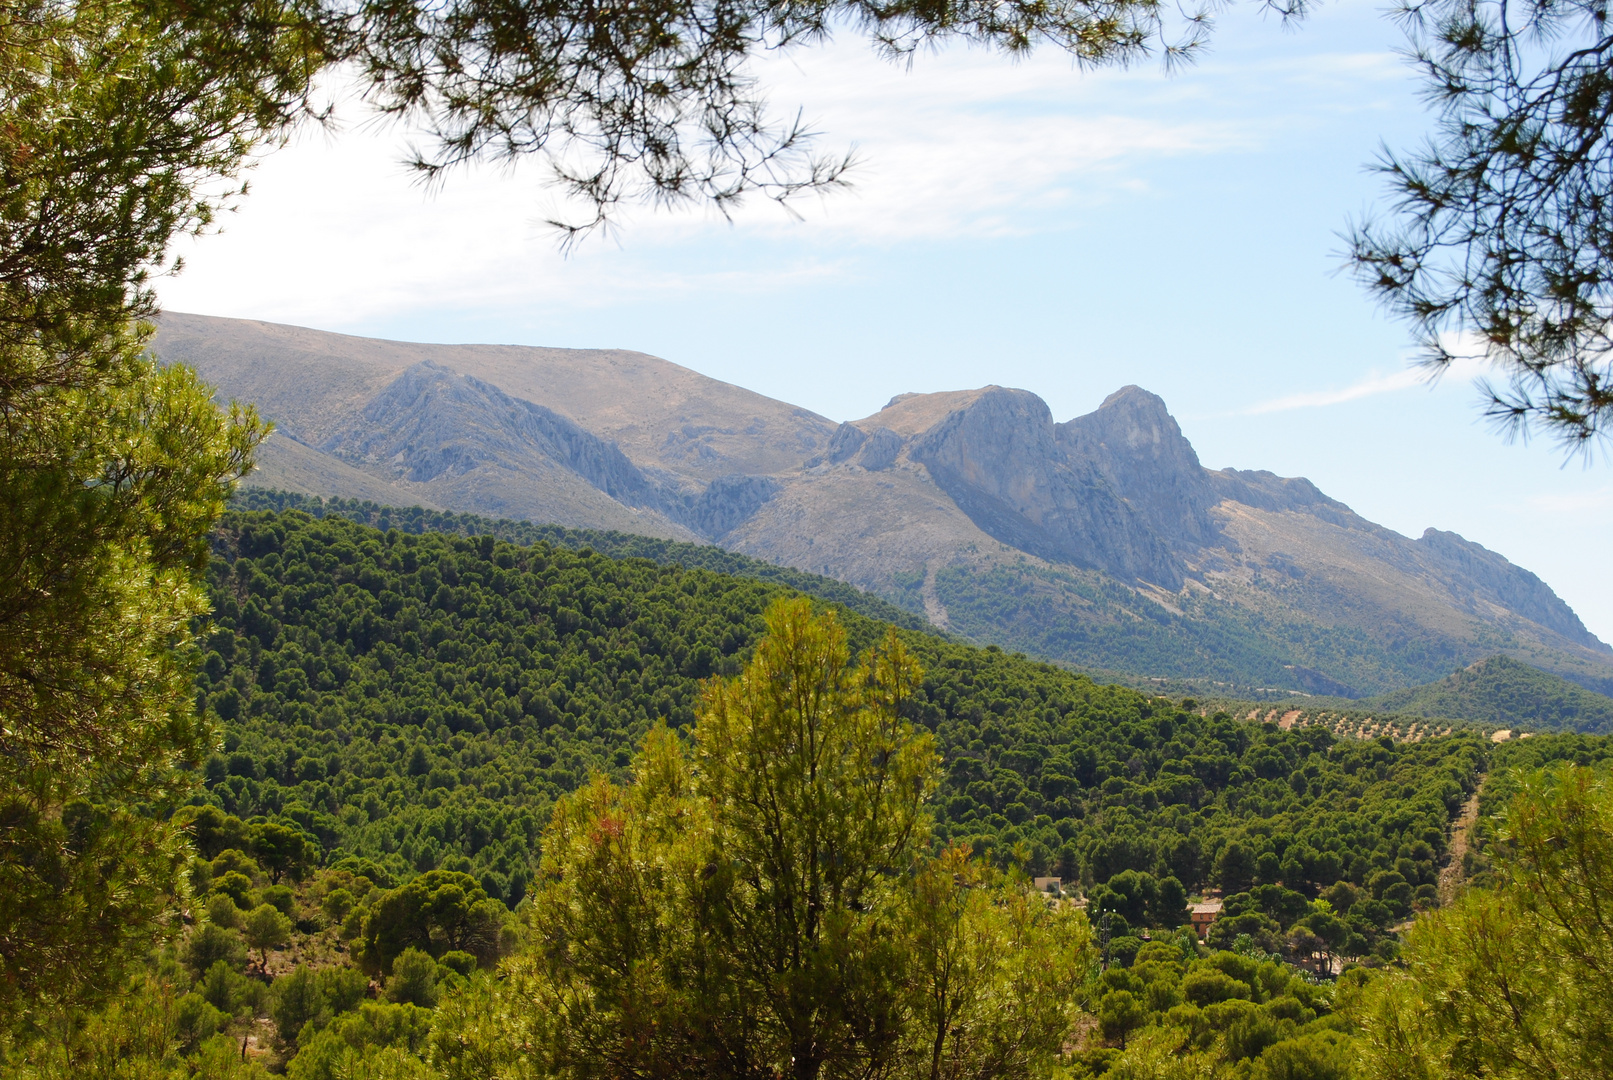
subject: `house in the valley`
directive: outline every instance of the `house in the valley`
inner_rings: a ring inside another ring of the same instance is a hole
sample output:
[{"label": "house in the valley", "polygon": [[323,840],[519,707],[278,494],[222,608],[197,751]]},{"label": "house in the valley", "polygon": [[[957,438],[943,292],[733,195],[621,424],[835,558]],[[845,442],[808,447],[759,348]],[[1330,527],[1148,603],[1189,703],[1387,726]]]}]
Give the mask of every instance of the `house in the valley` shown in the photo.
[{"label": "house in the valley", "polygon": [[1191,924],[1201,940],[1205,939],[1210,927],[1219,916],[1224,905],[1220,899],[1207,899],[1191,905],[1190,912]]}]

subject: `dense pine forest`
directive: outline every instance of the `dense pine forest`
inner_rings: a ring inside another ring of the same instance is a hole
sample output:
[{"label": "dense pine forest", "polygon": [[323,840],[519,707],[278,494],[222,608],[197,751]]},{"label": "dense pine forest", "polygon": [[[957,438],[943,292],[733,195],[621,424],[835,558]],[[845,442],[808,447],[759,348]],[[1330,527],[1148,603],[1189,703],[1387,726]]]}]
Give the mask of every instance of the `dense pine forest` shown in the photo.
[{"label": "dense pine forest", "polygon": [[[924,799],[922,847],[961,880],[1010,895],[1033,877],[1061,878],[1063,899],[1036,902],[1064,921],[996,931],[1036,956],[1057,942],[1077,967],[1004,1003],[1051,996],[1071,1011],[1079,1039],[1044,1017],[1046,1045],[1000,1075],[1037,1075],[1056,1058],[1070,1075],[1165,1075],[1137,1070],[1198,1060],[1209,1076],[1347,1077],[1374,971],[1397,966],[1405,925],[1449,898],[1451,881],[1493,882],[1492,824],[1471,830],[1453,862],[1453,825],[1486,775],[1485,822],[1494,821],[1525,771],[1565,760],[1593,766],[1610,754],[1604,739],[1562,735],[1494,746],[1475,733],[1412,741],[1341,739],[1316,726],[1288,730],[1107,684],[1041,662],[869,618],[867,604],[801,583],[717,572],[651,540],[653,558],[609,556],[572,535],[502,537],[412,519],[361,524],[376,508],[315,516],[296,509],[228,512],[214,535],[206,579],[213,612],[198,624],[194,706],[218,726],[217,751],[196,762],[200,790],[178,814],[192,837],[191,900],[183,923],[125,994],[13,1059],[18,1076],[69,1075],[94,1058],[145,1062],[150,1076],[253,1075],[265,1067],[299,1077],[556,1075],[567,1069],[510,1050],[474,1018],[509,1008],[508,993],[565,995],[532,943],[552,933],[554,890],[583,867],[562,872],[567,821],[602,798],[629,808],[657,753],[688,754],[710,690],[754,665],[772,607],[807,586],[854,652],[903,647],[918,677],[895,712],[934,757],[935,786]],[[1188,926],[1188,902],[1207,892],[1225,904],[1204,942]],[[625,863],[582,909],[607,911],[638,863]],[[508,1018],[523,1047],[563,1038]]]},{"label": "dense pine forest", "polygon": [[393,529],[406,533],[447,533],[470,537],[488,536],[526,546],[540,541],[571,549],[587,548],[615,559],[632,558],[766,581],[845,607],[874,619],[910,629],[931,630],[927,618],[835,579],[756,559],[718,547],[598,529],[575,529],[554,525],[413,507],[394,507],[361,500],[317,497],[270,489],[246,488],[235,493],[230,506],[239,511],[299,510],[316,518],[335,517],[387,531]]},{"label": "dense pine forest", "polygon": [[[519,903],[552,801],[600,771],[621,778],[634,747],[655,720],[687,728],[702,678],[736,672],[761,631],[761,615],[780,585],[540,543],[525,547],[488,537],[388,532],[292,512],[230,514],[219,531],[209,578],[215,613],[198,674],[198,703],[225,721],[224,750],[205,764],[209,799],[229,815],[278,818],[302,828],[328,855],[369,858],[395,879],[437,868],[469,872],[492,897]],[[926,673],[910,716],[937,737],[945,776],[935,800],[938,841],[960,840],[1004,863],[1113,891],[1125,922],[1178,917],[1188,892],[1288,883],[1285,899],[1265,902],[1259,927],[1283,931],[1318,892],[1342,880],[1371,889],[1351,923],[1354,953],[1368,954],[1417,899],[1431,897],[1448,822],[1472,790],[1482,754],[1476,740],[1340,743],[1316,729],[1287,731],[1212,716],[1014,656],[909,631],[906,638]],[[853,644],[866,647],[884,628],[849,610],[841,613]]]}]

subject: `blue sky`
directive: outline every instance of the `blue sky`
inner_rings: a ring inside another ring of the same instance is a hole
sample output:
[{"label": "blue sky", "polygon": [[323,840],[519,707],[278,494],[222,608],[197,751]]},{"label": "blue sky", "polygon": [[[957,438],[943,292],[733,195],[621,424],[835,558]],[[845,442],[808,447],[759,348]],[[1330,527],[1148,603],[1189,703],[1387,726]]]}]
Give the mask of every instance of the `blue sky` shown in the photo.
[{"label": "blue sky", "polygon": [[758,68],[780,113],[802,109],[827,150],[857,149],[853,190],[798,203],[798,219],[761,200],[726,221],[705,211],[630,213],[615,234],[564,258],[542,222],[557,210],[537,165],[464,171],[430,194],[413,185],[400,165],[407,133],[373,127],[349,104],[344,131],[306,133],[257,167],[250,196],[219,233],[185,246],[186,272],[158,286],[173,310],[265,319],[388,338],[639,349],[844,421],[872,413],[896,393],[1001,384],[1038,392],[1061,420],[1090,410],[1118,386],[1134,382],[1163,396],[1205,463],[1305,476],[1367,517],[1414,537],[1429,526],[1458,531],[1541,575],[1602,639],[1613,641],[1613,584],[1601,570],[1613,521],[1613,477],[1605,455],[1586,465],[1544,442],[1508,444],[1486,426],[1466,371],[1429,386],[1407,369],[1408,339],[1340,269],[1341,230],[1380,202],[1380,181],[1365,168],[1383,143],[1405,148],[1430,127],[1393,26],[1373,3],[1327,3],[1296,30],[1246,4],[1221,13],[1208,54],[1173,75],[1150,63],[1128,72],[1080,72],[1051,50],[1018,62],[963,47],[917,57],[911,68],[885,63],[851,37]]}]

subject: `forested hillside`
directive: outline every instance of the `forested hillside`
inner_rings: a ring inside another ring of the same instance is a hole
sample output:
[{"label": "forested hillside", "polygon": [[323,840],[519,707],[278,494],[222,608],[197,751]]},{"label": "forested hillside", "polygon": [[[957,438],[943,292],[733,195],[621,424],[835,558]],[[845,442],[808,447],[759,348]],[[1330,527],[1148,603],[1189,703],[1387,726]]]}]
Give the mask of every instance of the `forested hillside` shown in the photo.
[{"label": "forested hillside", "polygon": [[[375,860],[396,880],[433,868],[469,871],[489,894],[513,904],[523,895],[549,805],[596,770],[618,776],[653,720],[688,726],[701,678],[735,671],[760,631],[760,615],[781,585],[540,543],[525,547],[488,537],[383,532],[341,519],[290,513],[231,513],[219,531],[209,581],[216,612],[198,672],[198,702],[225,720],[225,751],[206,763],[209,798],[231,815],[279,817],[315,836],[329,862],[350,854]],[[1196,712],[1020,657],[906,632],[925,674],[912,717],[938,737],[946,775],[935,805],[941,839],[959,838],[1003,861],[1111,889],[1126,920],[1146,925],[1178,919],[1185,894],[1214,884],[1234,893],[1256,884],[1270,885],[1252,927],[1278,935],[1304,914],[1306,899],[1344,879],[1371,891],[1351,917],[1354,950],[1366,953],[1417,898],[1431,896],[1448,820],[1471,790],[1482,746],[1475,740],[1338,742],[1320,730],[1289,731]],[[846,610],[841,613],[854,645],[870,644],[883,626]]]},{"label": "forested hillside", "polygon": [[[643,1044],[693,1060],[664,1026],[692,1016],[654,981],[681,977],[654,964],[621,983],[574,935],[616,950],[652,930],[659,956],[703,962],[708,945],[680,954],[678,926],[711,913],[666,875],[688,858],[696,889],[745,887],[689,848],[714,827],[687,791],[694,725],[714,722],[702,688],[755,662],[784,584],[551,543],[375,527],[293,511],[228,513],[215,534],[207,585],[214,605],[196,657],[196,702],[222,724],[222,749],[202,763],[203,789],[181,814],[195,840],[186,930],[104,1008],[0,1051],[26,1078],[66,1076],[101,1061],[163,1077],[260,1077],[279,1068],[295,1079],[382,1075],[423,1080],[507,1070],[569,1076],[550,1053],[638,1054]],[[935,933],[976,933],[977,962],[1000,966],[974,1005],[994,1039],[1033,1039],[1043,1056],[1005,1058],[981,1075],[1042,1076],[1055,1065],[1075,1078],[1192,1064],[1208,1078],[1348,1077],[1367,972],[1328,977],[1354,961],[1375,969],[1397,957],[1405,920],[1438,907],[1450,824],[1498,753],[1527,767],[1558,759],[1599,761],[1607,740],[1549,736],[1497,749],[1476,733],[1406,741],[1352,738],[1206,711],[1007,654],[889,625],[820,601],[836,613],[852,649],[904,645],[923,677],[894,701],[907,731],[935,738],[927,869],[884,877],[920,906],[902,916],[901,977],[871,953],[856,954],[886,981],[871,1002],[909,1000]],[[639,1042],[632,1008],[575,1014],[564,1036],[548,1025],[580,977],[655,1011]],[[1214,887],[1226,904],[1203,945],[1185,926],[1190,896]],[[1061,876],[1086,911],[1033,898],[1020,874]],[[1490,880],[1483,833],[1455,869]],[[947,1052],[988,1063],[999,1050],[964,1042]],[[914,1013],[878,1045],[912,1046]],[[776,1052],[746,1034],[734,1048],[767,1059]],[[689,1038],[723,1038],[715,1018],[686,1030]],[[931,1075],[893,1060],[888,1075]],[[672,734],[645,739],[663,719]]]},{"label": "forested hillside", "polygon": [[1355,703],[1357,708],[1374,708],[1417,716],[1464,719],[1501,727],[1545,731],[1573,731],[1604,734],[1613,732],[1613,699],[1508,656],[1498,655],[1465,667],[1442,680]]},{"label": "forested hillside", "polygon": [[567,548],[587,548],[615,558],[640,558],[664,565],[676,565],[775,583],[903,628],[933,630],[926,618],[838,580],[745,556],[713,545],[694,544],[629,533],[595,529],[572,529],[554,525],[411,507],[394,507],[356,499],[326,498],[260,488],[243,488],[235,493],[230,506],[240,511],[297,509],[317,518],[334,516],[384,530],[393,528],[406,533],[440,532],[469,536],[490,536],[524,546],[540,541]]}]

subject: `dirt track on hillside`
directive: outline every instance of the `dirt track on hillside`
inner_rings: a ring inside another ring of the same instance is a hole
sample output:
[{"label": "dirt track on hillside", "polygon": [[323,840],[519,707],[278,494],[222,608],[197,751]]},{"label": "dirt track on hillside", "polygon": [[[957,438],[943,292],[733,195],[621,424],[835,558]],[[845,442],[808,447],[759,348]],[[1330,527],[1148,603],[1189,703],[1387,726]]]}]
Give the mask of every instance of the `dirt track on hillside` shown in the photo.
[{"label": "dirt track on hillside", "polygon": [[[1479,796],[1477,787],[1474,793],[1465,804],[1460,815],[1453,824],[1450,851],[1450,861],[1441,871],[1438,884],[1438,893],[1441,907],[1453,902],[1462,879],[1462,869],[1465,855],[1470,846],[1470,834],[1478,816]],[[1483,781],[1481,776],[1480,787]]]}]

